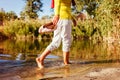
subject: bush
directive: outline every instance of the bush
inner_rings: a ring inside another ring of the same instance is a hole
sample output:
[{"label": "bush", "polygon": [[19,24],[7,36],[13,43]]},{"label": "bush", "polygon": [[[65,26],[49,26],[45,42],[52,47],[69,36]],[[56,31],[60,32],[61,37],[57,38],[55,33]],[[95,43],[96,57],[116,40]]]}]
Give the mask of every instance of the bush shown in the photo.
[{"label": "bush", "polygon": [[[114,39],[117,34],[118,36],[120,31],[119,28],[119,24],[118,24],[120,20],[119,21],[120,14],[119,16],[120,9],[118,8],[120,5],[119,1],[118,3],[117,0],[115,2],[114,0],[110,1],[102,0],[104,1],[100,1],[99,3],[99,7],[95,9],[94,13],[95,15],[93,19],[90,19],[83,22],[79,21],[78,20],[78,24],[77,27],[73,28],[73,36],[78,37],[86,38],[86,37],[93,40],[95,39],[97,40],[101,39],[100,40],[107,37],[114,37]],[[115,25],[117,26],[114,26]]]},{"label": "bush", "polygon": [[30,36],[35,37],[33,36],[37,37],[38,35],[37,30],[38,32],[38,29],[41,25],[39,21],[35,20],[26,21],[20,20],[14,20],[16,21],[12,21],[6,22],[4,28],[4,32],[7,36],[12,37],[18,37],[16,38],[23,36],[28,37],[26,36]]}]

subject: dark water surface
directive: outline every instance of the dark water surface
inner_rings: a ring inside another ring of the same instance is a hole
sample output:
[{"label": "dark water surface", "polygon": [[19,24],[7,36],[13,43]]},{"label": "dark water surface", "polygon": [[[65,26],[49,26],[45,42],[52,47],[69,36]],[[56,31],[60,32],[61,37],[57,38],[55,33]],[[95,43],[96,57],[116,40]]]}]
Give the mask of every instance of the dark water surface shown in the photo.
[{"label": "dark water surface", "polygon": [[37,67],[35,60],[35,58],[39,56],[47,46],[50,42],[51,40],[47,39],[49,40],[40,40],[42,41],[35,40],[31,40],[25,41],[21,40],[21,41],[12,40],[8,40],[0,42],[0,80],[51,80],[59,78],[61,78],[81,73],[81,74],[88,71],[90,71],[88,70],[99,65],[100,66],[115,66],[116,63],[119,63],[120,59],[120,44],[115,43],[109,44],[103,43],[95,43],[90,41],[80,40],[74,40],[72,44],[70,56],[70,60],[72,64],[68,66],[64,66],[63,64],[62,57],[61,45],[58,50],[53,51],[50,55],[49,54],[45,60],[45,69],[43,70],[39,70]]}]

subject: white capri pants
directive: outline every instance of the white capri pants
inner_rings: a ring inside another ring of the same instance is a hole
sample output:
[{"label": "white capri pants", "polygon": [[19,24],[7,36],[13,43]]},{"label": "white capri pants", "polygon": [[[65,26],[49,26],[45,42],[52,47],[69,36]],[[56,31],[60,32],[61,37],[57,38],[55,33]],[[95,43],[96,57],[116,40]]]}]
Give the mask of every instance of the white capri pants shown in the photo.
[{"label": "white capri pants", "polygon": [[55,31],[54,30],[54,34],[52,42],[48,45],[47,49],[51,51],[53,51],[53,50],[58,48],[60,45],[62,40],[62,50],[65,52],[69,52],[70,50],[71,45],[72,41],[71,31],[72,31],[71,27],[72,23],[72,21],[67,19],[60,19],[57,24],[57,27]]}]

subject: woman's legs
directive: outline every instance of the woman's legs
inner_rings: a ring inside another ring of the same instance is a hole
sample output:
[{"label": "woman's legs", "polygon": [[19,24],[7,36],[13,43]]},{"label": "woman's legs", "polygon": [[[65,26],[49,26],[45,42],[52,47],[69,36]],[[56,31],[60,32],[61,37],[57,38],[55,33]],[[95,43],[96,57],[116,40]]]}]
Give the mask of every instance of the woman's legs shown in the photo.
[{"label": "woman's legs", "polygon": [[61,35],[60,37],[61,31],[60,26],[57,26],[57,28],[54,32],[53,40],[52,41],[41,55],[40,57],[36,58],[36,62],[37,62],[39,68],[43,68],[44,66],[44,60],[49,53],[50,55],[51,51],[52,51],[59,47],[61,42]]},{"label": "woman's legs", "polygon": [[[51,53],[51,51],[52,51],[60,46],[61,41],[62,39],[63,45],[63,60],[65,65],[69,64],[69,54],[71,43],[71,20],[64,20],[66,21],[62,20],[60,22],[59,20],[59,25],[58,25],[56,30],[54,31],[54,35],[53,39],[51,43],[45,50],[41,55],[40,57],[36,58],[36,62],[37,62],[39,68],[43,68],[44,66],[44,60],[47,55]],[[60,24],[61,22],[62,24],[63,25]]]}]

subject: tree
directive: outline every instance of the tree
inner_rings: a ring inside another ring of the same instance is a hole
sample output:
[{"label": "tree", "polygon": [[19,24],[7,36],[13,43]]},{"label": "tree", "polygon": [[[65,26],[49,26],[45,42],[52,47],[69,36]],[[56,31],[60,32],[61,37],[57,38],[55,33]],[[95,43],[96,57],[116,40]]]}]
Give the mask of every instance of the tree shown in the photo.
[{"label": "tree", "polygon": [[96,16],[95,15],[95,11],[97,7],[98,7],[100,2],[102,1],[100,0],[76,0],[77,7],[78,11],[86,10],[88,13],[88,14]]},{"label": "tree", "polygon": [[0,21],[1,25],[5,20],[13,20],[18,18],[18,17],[15,12],[11,11],[9,12],[5,12],[4,9],[1,9],[0,12]]},{"label": "tree", "polygon": [[18,18],[18,17],[15,12],[11,11],[9,12],[7,12],[5,18],[6,20],[10,20],[13,19],[13,20]]},{"label": "tree", "polygon": [[3,25],[4,15],[6,15],[2,12],[0,12],[0,25]]},{"label": "tree", "polygon": [[38,14],[37,14],[40,10],[42,13],[42,9],[41,8],[43,4],[42,5],[41,0],[25,0],[26,2],[25,10],[22,12],[21,11],[22,18],[24,14],[25,17],[36,19],[34,18],[38,18]]},{"label": "tree", "polygon": [[1,8],[0,11],[0,25],[3,25],[3,22],[5,18],[5,12],[3,8]]}]

